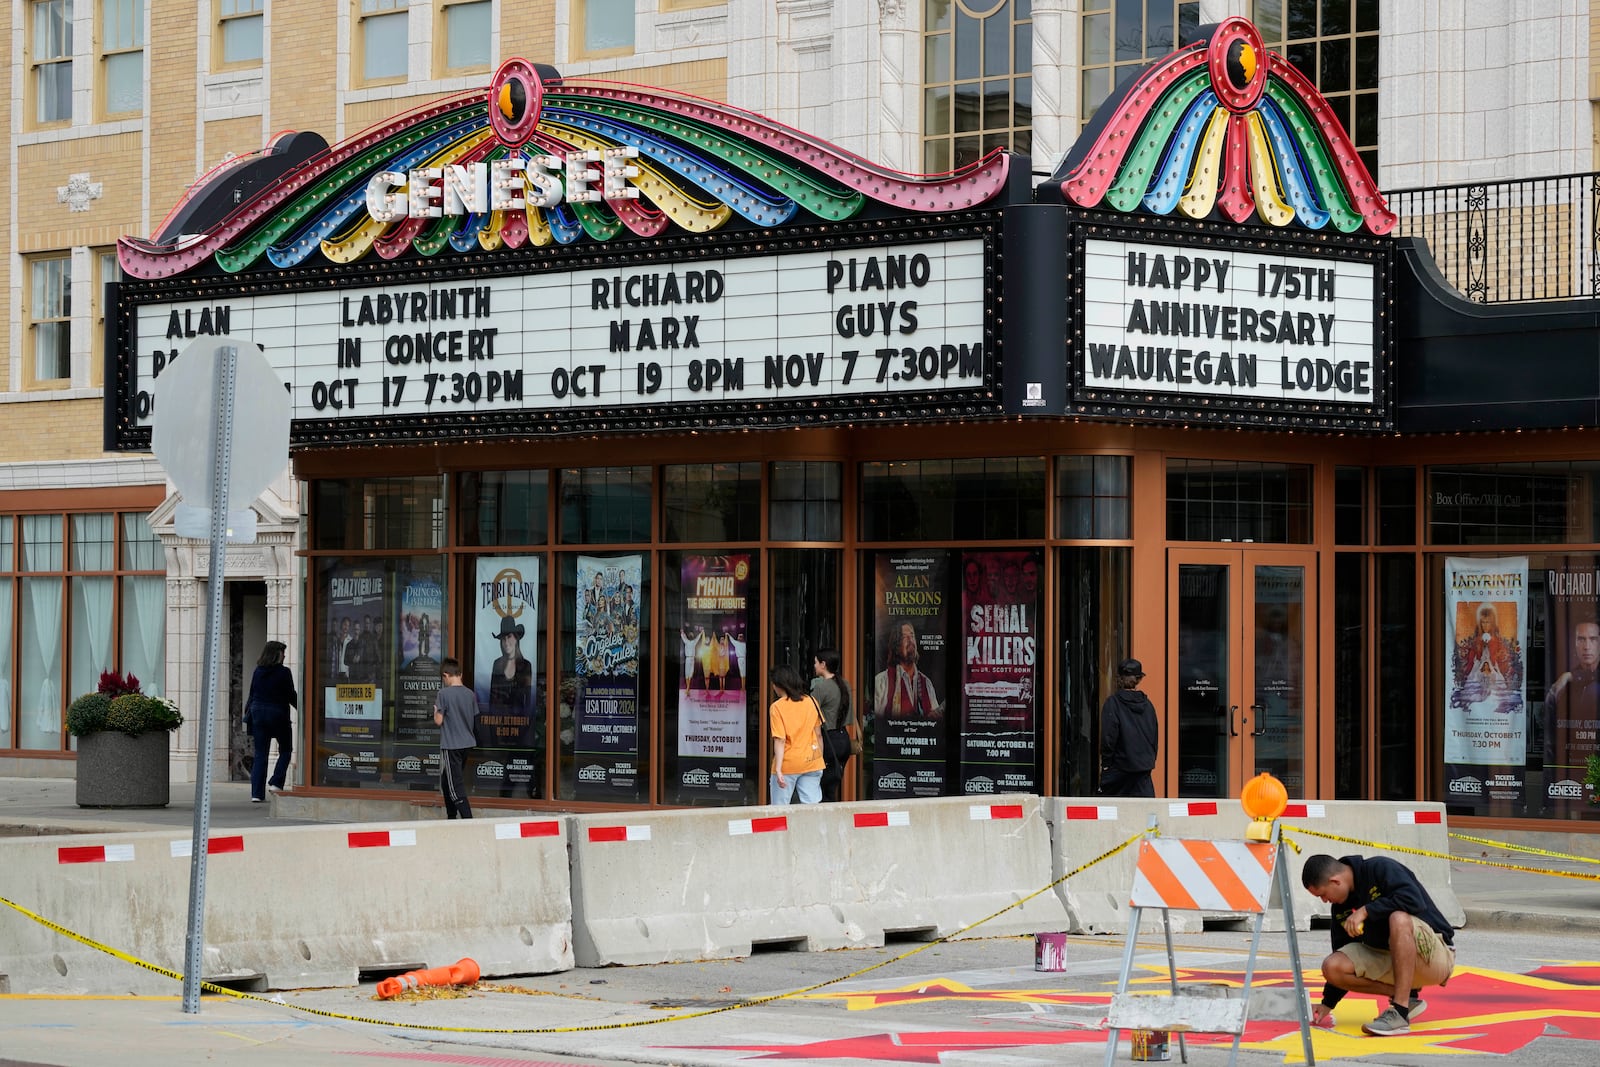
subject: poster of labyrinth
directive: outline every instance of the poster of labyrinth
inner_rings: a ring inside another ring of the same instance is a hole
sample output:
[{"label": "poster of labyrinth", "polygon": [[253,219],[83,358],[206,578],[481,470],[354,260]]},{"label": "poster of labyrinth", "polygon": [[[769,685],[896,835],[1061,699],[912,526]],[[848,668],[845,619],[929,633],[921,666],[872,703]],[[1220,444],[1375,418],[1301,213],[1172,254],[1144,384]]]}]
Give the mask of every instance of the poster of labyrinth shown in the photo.
[{"label": "poster of labyrinth", "polygon": [[1444,690],[1448,695],[1444,716],[1444,756],[1447,790],[1451,803],[1484,807],[1509,804],[1520,808],[1524,800],[1527,727],[1525,649],[1527,642],[1527,557],[1479,559],[1448,557],[1444,573],[1446,646]]}]

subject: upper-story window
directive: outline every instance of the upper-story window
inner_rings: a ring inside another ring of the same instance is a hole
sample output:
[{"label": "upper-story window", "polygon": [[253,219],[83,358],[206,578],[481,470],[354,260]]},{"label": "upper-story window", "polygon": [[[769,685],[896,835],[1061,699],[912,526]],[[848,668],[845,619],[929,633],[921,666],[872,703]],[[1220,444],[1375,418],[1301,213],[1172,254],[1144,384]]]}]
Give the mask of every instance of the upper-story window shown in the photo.
[{"label": "upper-story window", "polygon": [[33,258],[29,263],[29,300],[27,304],[28,358],[25,365],[28,371],[26,384],[33,386],[60,386],[71,377],[70,341],[71,311],[71,259],[68,254]]},{"label": "upper-story window", "polygon": [[492,0],[442,0],[438,16],[440,31],[436,36],[438,55],[443,69],[448,72],[489,67],[491,63],[492,33]]},{"label": "upper-story window", "polygon": [[1369,172],[1376,177],[1378,165],[1379,0],[1254,0],[1254,20],[1267,47],[1283,55],[1311,81],[1327,99],[1352,140]]},{"label": "upper-story window", "polygon": [[1114,88],[1135,77],[1146,63],[1161,58],[1190,40],[1200,23],[1200,3],[1187,0],[1083,0],[1081,51],[1080,123],[1088,121]]},{"label": "upper-story window", "polygon": [[368,82],[390,81],[406,78],[408,73],[409,17],[407,0],[359,0],[357,28],[360,47],[362,80]]},{"label": "upper-story window", "polygon": [[71,0],[34,0],[29,9],[30,22],[29,83],[33,98],[32,114],[36,126],[70,123],[72,116],[72,71],[73,45]]},{"label": "upper-story window", "polygon": [[264,27],[266,0],[218,0],[218,40],[221,65],[259,65],[264,57]]},{"label": "upper-story window", "polygon": [[107,116],[140,113],[144,110],[144,87],[145,7],[144,0],[100,0],[99,55],[102,84],[102,112]]},{"label": "upper-story window", "polygon": [[1025,154],[1032,151],[1032,39],[1031,0],[924,0],[923,135],[923,170],[938,174],[976,161],[993,148],[1009,148]]},{"label": "upper-story window", "polygon": [[592,58],[629,54],[635,49],[635,0],[573,0],[573,51],[579,56]]}]

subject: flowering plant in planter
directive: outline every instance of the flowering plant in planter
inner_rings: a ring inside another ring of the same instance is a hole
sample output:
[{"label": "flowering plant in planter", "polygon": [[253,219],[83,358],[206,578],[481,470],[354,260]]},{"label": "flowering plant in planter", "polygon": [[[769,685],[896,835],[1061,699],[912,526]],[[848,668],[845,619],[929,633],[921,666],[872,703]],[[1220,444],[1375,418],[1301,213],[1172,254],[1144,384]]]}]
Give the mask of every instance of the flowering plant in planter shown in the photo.
[{"label": "flowering plant in planter", "polygon": [[184,721],[182,714],[170,701],[142,693],[139,679],[130,673],[124,676],[115,671],[104,671],[101,675],[97,691],[78,697],[68,709],[67,726],[70,733],[80,738],[103,731],[114,731],[133,737],[150,732],[176,730]]},{"label": "flowering plant in planter", "polygon": [[1591,791],[1588,800],[1590,804],[1600,805],[1600,755],[1590,754],[1587,758],[1587,769],[1585,781]]}]

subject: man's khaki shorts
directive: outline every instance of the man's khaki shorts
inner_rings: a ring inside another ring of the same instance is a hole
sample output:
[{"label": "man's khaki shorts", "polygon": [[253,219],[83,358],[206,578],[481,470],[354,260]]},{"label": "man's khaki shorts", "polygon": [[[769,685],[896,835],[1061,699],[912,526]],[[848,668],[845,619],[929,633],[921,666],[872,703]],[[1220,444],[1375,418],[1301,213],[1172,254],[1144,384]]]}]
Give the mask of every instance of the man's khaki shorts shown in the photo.
[{"label": "man's khaki shorts", "polygon": [[[1444,943],[1441,937],[1423,921],[1413,917],[1416,945],[1416,965],[1411,984],[1415,988],[1446,984],[1453,970],[1456,955],[1454,948]],[[1339,950],[1351,960],[1356,975],[1374,982],[1393,985],[1392,953],[1357,942],[1344,946]]]}]

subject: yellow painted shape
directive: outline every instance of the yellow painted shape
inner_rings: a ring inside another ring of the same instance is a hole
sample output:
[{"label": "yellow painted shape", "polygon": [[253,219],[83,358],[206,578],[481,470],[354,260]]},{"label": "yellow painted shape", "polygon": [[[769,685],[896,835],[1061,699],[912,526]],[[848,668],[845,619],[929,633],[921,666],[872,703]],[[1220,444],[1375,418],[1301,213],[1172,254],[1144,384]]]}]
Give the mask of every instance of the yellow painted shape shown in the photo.
[{"label": "yellow painted shape", "polygon": [[1213,210],[1220,185],[1229,112],[1219,107],[1212,115],[1202,136],[1202,142],[1185,192],[1179,201],[1179,209],[1187,216],[1198,219],[1208,216]]}]

